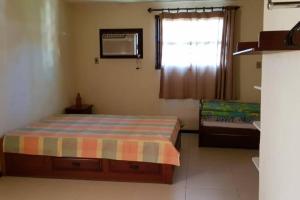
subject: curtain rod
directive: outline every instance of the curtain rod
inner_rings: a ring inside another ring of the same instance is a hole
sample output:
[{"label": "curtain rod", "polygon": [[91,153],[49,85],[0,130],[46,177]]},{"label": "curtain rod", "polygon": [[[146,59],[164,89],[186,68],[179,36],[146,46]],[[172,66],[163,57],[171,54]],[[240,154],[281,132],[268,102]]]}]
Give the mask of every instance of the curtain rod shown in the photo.
[{"label": "curtain rod", "polygon": [[205,12],[207,10],[211,10],[212,12],[215,8],[216,10],[221,9],[234,9],[236,10],[240,8],[239,6],[227,6],[223,7],[201,7],[185,8],[162,8],[158,9],[152,8],[148,8],[148,11],[149,13],[154,12],[158,12],[162,11],[160,12],[169,11],[167,12],[172,11],[179,11],[183,10],[187,11],[192,10],[203,10]]}]

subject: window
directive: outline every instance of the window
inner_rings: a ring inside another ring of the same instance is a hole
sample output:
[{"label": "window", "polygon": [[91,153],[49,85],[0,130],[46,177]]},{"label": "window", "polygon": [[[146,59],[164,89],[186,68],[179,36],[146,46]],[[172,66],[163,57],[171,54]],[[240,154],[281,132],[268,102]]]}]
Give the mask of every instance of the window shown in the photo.
[{"label": "window", "polygon": [[221,45],[223,25],[223,19],[215,17],[216,18],[205,18],[197,19],[193,18],[187,19],[169,19],[167,18],[162,20],[162,25],[163,29],[162,33],[162,66],[167,67],[173,67],[175,66],[184,68],[189,67],[193,65],[215,67],[219,65],[220,61]]},{"label": "window", "polygon": [[156,17],[156,69],[161,69],[160,98],[169,99],[200,99],[204,98],[211,99],[233,99],[234,83],[233,79],[232,58],[233,43],[234,21],[236,7],[224,7],[221,11],[203,12],[162,13]]}]

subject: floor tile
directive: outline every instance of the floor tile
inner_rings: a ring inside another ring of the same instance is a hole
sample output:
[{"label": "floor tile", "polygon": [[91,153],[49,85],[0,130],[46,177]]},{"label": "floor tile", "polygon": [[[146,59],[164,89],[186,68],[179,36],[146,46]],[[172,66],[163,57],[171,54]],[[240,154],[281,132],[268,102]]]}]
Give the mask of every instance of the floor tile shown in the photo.
[{"label": "floor tile", "polygon": [[207,189],[236,189],[236,186],[233,181],[232,177],[230,173],[225,173],[219,172],[221,173],[212,172],[214,173],[206,172],[201,172],[203,173],[195,174],[195,173],[191,176],[188,177],[187,185],[191,188],[196,190],[200,188]]},{"label": "floor tile", "polygon": [[233,190],[215,189],[200,189],[189,191],[187,188],[187,191],[186,200],[239,200],[239,196],[237,192],[238,191]]}]

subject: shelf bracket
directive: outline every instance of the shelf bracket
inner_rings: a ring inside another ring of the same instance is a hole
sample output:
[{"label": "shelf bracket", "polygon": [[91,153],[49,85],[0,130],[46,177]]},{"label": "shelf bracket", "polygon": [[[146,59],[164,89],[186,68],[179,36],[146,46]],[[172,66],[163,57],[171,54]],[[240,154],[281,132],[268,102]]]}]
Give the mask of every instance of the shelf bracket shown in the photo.
[{"label": "shelf bracket", "polygon": [[291,8],[300,7],[300,1],[295,1],[285,2],[287,1],[283,2],[273,2],[273,0],[268,0],[268,9],[272,9],[274,7],[282,7]]}]

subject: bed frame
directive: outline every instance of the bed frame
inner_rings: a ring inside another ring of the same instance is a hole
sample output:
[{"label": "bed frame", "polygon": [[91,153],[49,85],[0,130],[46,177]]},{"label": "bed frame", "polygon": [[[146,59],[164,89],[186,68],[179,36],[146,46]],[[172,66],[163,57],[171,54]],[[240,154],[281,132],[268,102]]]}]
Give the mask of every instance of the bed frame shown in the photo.
[{"label": "bed frame", "polygon": [[[95,180],[114,181],[137,182],[148,182],[172,184],[174,169],[175,171],[175,166],[166,164],[162,164],[142,162],[122,161],[106,159],[97,159],[93,158],[89,159],[83,158],[74,158],[45,156],[10,153],[3,153],[3,138],[1,138],[0,143],[1,153],[0,157],[2,161],[2,171],[3,175],[10,176],[40,177],[49,178],[76,179]],[[179,131],[176,144],[176,147],[179,151],[181,144],[181,134]]]},{"label": "bed frame", "polygon": [[238,128],[213,127],[203,126],[201,125],[199,129],[199,147],[203,146],[206,147],[215,147],[234,148],[238,148],[259,149],[260,135],[259,131],[254,129]]},{"label": "bed frame", "polygon": [[259,148],[260,138],[260,133],[259,131],[255,129],[239,128],[219,127],[203,126],[202,119],[202,102],[199,111],[199,139],[198,143],[199,147],[211,147],[234,148],[238,148],[257,149]]}]

